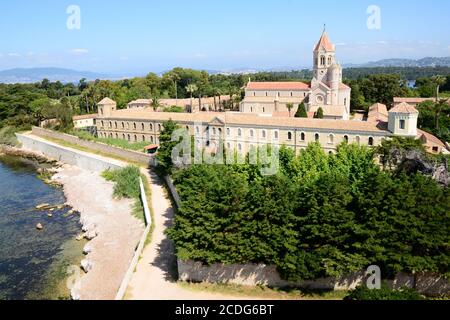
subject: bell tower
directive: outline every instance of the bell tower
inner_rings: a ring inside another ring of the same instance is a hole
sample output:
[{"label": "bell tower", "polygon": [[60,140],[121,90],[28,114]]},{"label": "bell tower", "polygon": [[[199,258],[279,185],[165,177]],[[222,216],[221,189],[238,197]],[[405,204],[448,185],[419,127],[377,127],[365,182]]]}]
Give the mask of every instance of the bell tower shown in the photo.
[{"label": "bell tower", "polygon": [[330,40],[327,33],[325,27],[324,30],[319,41],[315,47],[313,52],[314,62],[313,60],[314,72],[314,76],[317,81],[328,83],[328,70],[331,66],[335,64],[335,47]]}]

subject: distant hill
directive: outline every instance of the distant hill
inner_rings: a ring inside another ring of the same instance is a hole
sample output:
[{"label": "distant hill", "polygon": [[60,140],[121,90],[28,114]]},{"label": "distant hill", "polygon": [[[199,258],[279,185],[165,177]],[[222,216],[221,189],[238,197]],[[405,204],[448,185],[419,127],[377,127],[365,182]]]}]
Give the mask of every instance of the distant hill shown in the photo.
[{"label": "distant hill", "polygon": [[349,68],[360,68],[383,67],[435,67],[439,66],[446,67],[450,67],[450,57],[427,57],[420,59],[416,60],[412,59],[386,59],[367,63],[363,64],[349,64],[343,66]]},{"label": "distant hill", "polygon": [[64,83],[77,83],[80,79],[85,78],[88,80],[103,79],[110,79],[119,78],[109,75],[85,71],[79,71],[61,68],[16,68],[14,69],[0,71],[0,83],[33,83],[42,81],[43,79],[47,79],[51,81],[60,81]]}]

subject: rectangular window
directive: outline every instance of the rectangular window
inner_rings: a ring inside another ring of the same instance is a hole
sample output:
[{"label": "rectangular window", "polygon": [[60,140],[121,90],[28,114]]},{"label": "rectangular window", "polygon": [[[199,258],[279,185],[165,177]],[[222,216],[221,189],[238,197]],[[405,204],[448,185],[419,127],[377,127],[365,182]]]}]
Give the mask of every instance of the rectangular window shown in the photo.
[{"label": "rectangular window", "polygon": [[400,129],[405,129],[405,120],[400,120]]}]

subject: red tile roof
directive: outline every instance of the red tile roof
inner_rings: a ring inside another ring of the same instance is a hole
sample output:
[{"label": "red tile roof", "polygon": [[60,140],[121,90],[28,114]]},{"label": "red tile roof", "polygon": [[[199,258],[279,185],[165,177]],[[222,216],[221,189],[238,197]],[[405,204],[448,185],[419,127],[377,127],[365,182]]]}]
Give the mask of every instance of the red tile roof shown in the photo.
[{"label": "red tile roof", "polygon": [[327,51],[334,51],[335,49],[334,45],[332,43],[329,38],[327,33],[324,31],[321,37],[314,50],[315,51],[319,51],[322,47]]},{"label": "red tile roof", "polygon": [[307,84],[302,82],[249,82],[247,86],[248,91],[249,90],[303,90],[307,90],[311,87]]},{"label": "red tile roof", "polygon": [[416,108],[410,105],[405,102],[402,102],[393,108],[389,110],[389,112],[408,113],[419,113]]}]

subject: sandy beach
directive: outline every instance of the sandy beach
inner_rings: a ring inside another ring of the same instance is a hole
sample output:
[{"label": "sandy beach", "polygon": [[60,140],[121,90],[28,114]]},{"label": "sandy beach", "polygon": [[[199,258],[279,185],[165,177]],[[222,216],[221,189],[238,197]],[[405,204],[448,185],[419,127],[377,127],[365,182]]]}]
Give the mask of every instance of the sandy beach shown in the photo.
[{"label": "sandy beach", "polygon": [[131,212],[133,201],[128,199],[113,199],[113,188],[114,184],[103,179],[99,173],[86,171],[74,166],[63,165],[52,179],[63,185],[65,195],[67,200],[67,204],[80,213],[84,232],[94,238],[85,245],[86,256],[83,263],[88,272],[81,271],[80,276],[76,281],[71,291],[73,299],[88,300],[109,300],[114,299],[123,278],[133,257],[134,251],[144,230],[144,223],[133,216]]}]

